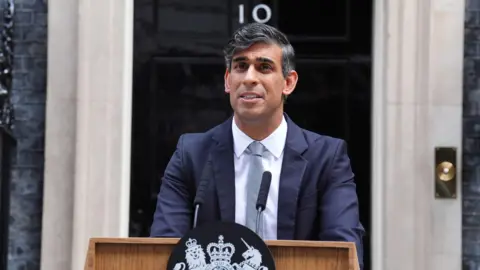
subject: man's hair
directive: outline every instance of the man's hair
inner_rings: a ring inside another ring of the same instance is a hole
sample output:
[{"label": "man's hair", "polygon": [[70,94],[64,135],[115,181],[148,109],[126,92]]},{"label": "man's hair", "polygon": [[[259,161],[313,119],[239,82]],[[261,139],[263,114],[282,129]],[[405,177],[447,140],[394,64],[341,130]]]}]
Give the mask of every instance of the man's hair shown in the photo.
[{"label": "man's hair", "polygon": [[282,50],[282,72],[285,78],[289,73],[289,72],[295,68],[295,53],[293,48],[285,34],[273,27],[262,23],[250,23],[241,27],[233,33],[232,37],[224,48],[224,55],[227,69],[231,71],[232,58],[235,53],[248,48],[254,44],[258,43],[275,44],[279,46]]}]

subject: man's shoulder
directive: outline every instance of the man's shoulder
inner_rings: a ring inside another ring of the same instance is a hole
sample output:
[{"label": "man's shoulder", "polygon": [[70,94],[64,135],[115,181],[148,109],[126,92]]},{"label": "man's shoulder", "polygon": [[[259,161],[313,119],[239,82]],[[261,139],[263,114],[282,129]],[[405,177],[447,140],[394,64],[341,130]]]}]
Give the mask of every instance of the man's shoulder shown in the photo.
[{"label": "man's shoulder", "polygon": [[211,137],[211,133],[210,135],[208,130],[207,132],[185,133],[181,134],[179,138],[183,145],[196,144],[197,144],[210,138]]},{"label": "man's shoulder", "polygon": [[343,162],[349,159],[348,148],[346,141],[340,138],[319,133],[304,129],[302,129],[302,133],[308,145],[306,151],[302,155],[303,157],[317,168],[323,168],[322,164],[328,167],[330,167],[336,162],[340,160]]},{"label": "man's shoulder", "polygon": [[307,129],[301,128],[302,133],[309,147],[321,146],[325,146],[337,147],[340,145],[346,143],[343,139],[315,132]]},{"label": "man's shoulder", "polygon": [[183,147],[189,149],[201,148],[211,144],[213,142],[212,138],[213,138],[215,133],[217,133],[220,128],[226,123],[224,122],[223,122],[205,131],[201,132],[195,132],[185,133],[181,134],[179,138],[179,142],[182,146]]},{"label": "man's shoulder", "polygon": [[348,147],[346,141],[340,138],[329,135],[323,134],[306,129],[301,128],[301,132],[307,145],[306,150],[303,155],[307,160],[326,160],[334,158],[340,155],[347,154],[348,156]]},{"label": "man's shoulder", "polygon": [[289,132],[292,139],[293,137],[295,141],[300,140],[305,142],[309,150],[312,149],[329,147],[330,148],[338,148],[339,145],[345,144],[344,140],[340,138],[317,132],[304,128],[299,125],[293,120],[287,116],[286,118],[289,125],[290,130]]}]

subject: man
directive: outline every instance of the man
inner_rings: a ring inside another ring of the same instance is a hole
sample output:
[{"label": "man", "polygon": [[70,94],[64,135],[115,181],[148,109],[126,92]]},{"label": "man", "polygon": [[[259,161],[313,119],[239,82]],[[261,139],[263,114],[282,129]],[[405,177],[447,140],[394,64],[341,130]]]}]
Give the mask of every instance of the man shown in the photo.
[{"label": "man", "polygon": [[205,177],[209,180],[204,203],[198,218],[198,225],[217,220],[236,222],[251,228],[255,224],[254,206],[263,171],[271,171],[272,179],[263,221],[263,230],[259,232],[264,239],[287,239],[355,242],[361,267],[363,254],[362,241],[364,230],[360,223],[356,189],[345,142],[342,140],[316,134],[298,127],[283,111],[284,99],[294,91],[299,76],[294,69],[294,50],[283,33],[268,25],[255,23],[246,25],[236,31],[224,50],[226,63],[225,82],[225,92],[229,95],[234,114],[229,120],[204,133],[182,135],[179,139],[177,148],[166,168],[159,195],[151,231],[152,237],[181,237],[192,228],[193,216],[193,202],[200,180]]}]

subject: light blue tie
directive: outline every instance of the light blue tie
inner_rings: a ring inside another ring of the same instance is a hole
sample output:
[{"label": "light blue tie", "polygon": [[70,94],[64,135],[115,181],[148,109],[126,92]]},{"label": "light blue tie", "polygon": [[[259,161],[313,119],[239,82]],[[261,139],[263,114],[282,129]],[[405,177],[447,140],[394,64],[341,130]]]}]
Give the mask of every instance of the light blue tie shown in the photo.
[{"label": "light blue tie", "polygon": [[262,163],[262,157],[263,153],[266,149],[261,143],[257,141],[253,141],[247,148],[246,153],[250,155],[250,159],[248,175],[246,189],[247,196],[246,197],[246,203],[247,207],[246,212],[246,226],[255,232],[256,226],[257,212],[256,207],[256,203],[261,183],[262,173],[263,175],[264,169]]}]

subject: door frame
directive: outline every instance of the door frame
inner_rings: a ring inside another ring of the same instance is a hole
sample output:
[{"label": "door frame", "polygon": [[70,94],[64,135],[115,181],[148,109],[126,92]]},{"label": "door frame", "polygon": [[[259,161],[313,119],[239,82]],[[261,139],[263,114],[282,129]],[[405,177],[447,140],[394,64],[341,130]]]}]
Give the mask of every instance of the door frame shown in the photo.
[{"label": "door frame", "polygon": [[[462,155],[463,57],[465,1],[447,0],[413,1],[376,0],[374,4],[373,43],[372,158],[372,242],[372,269],[462,269],[462,206],[461,181],[457,182],[457,195],[455,199],[436,199],[434,188],[435,171],[434,148],[444,146],[457,148],[457,167],[461,169]],[[462,179],[461,170],[457,170],[457,178]]]}]

